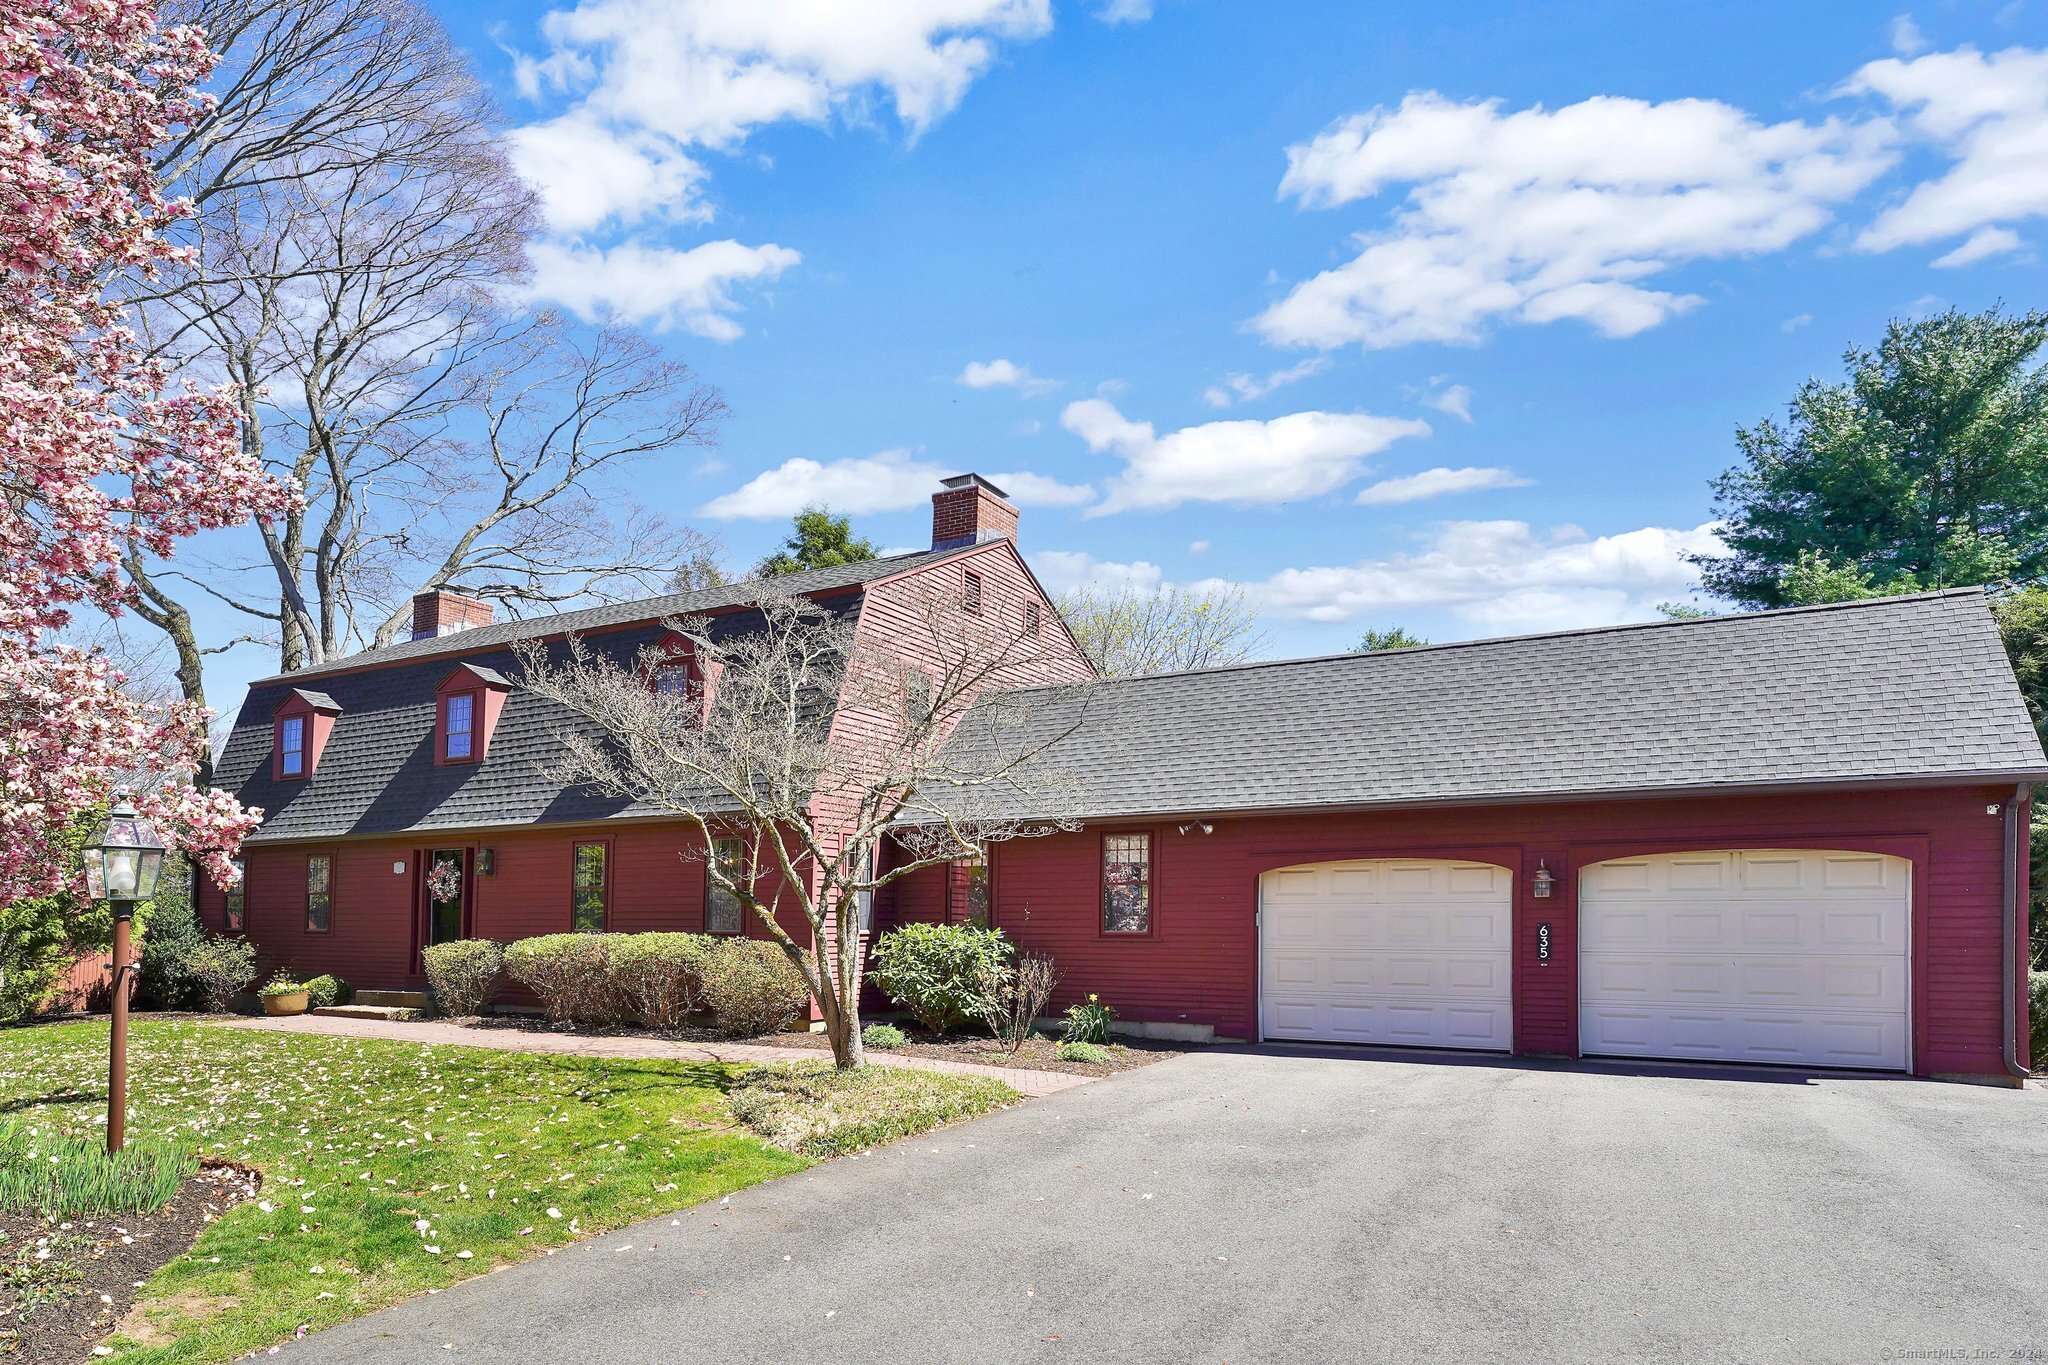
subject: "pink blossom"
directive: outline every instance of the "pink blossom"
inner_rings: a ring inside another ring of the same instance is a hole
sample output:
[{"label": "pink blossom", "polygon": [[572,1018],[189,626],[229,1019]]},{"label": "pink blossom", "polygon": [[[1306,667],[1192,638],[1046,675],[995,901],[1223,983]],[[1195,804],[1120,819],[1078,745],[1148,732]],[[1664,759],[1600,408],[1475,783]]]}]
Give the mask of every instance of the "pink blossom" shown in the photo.
[{"label": "pink blossom", "polygon": [[231,876],[228,859],[261,817],[221,792],[196,790],[183,780],[204,752],[206,714],[192,706],[149,707],[121,690],[121,678],[104,659],[52,641],[80,602],[117,614],[135,592],[120,563],[128,546],[159,557],[196,532],[282,512],[290,498],[240,446],[232,393],[173,385],[162,366],[144,357],[101,286],[118,272],[152,273],[174,253],[160,230],[189,207],[163,197],[150,171],[150,149],[206,108],[195,88],[216,62],[195,30],[160,27],[151,0],[0,0],[0,717],[0,902],[47,891],[73,875],[51,842],[81,814],[101,804],[119,780],[143,785],[142,804],[178,846],[195,852],[218,879]]}]

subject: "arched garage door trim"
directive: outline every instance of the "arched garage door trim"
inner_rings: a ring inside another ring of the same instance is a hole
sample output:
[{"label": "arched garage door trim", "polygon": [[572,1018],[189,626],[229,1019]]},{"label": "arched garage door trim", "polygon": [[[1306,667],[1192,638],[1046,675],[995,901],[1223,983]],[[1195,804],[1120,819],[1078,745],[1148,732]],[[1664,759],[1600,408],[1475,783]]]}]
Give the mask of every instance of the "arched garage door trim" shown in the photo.
[{"label": "arched garage door trim", "polygon": [[1581,1054],[1908,1070],[1918,1054],[1921,979],[1913,965],[1922,919],[1924,859],[1911,856],[1913,841],[1883,840],[1719,842],[1572,859],[1574,1004]]},{"label": "arched garage door trim", "polygon": [[1516,874],[1512,864],[1453,856],[1380,855],[1310,861],[1262,869],[1257,880],[1258,930],[1254,957],[1256,1014],[1261,1039],[1342,1041],[1509,1051],[1513,1044],[1515,1006]]}]

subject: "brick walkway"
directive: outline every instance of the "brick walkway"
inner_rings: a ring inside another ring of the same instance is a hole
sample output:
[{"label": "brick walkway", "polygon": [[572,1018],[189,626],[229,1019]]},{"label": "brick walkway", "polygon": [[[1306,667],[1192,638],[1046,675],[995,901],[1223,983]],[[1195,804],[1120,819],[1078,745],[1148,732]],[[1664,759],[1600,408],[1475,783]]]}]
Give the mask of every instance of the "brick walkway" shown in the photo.
[{"label": "brick walkway", "polygon": [[[263,1031],[381,1039],[417,1043],[597,1057],[729,1062],[791,1062],[813,1055],[786,1048],[739,1043],[698,1043],[629,1036],[592,1036],[502,1028],[475,1028],[438,1020],[380,1020],[303,1015],[278,1018],[243,1018],[207,1020],[220,1026]],[[1097,1078],[1060,1072],[983,1065],[870,1051],[867,1060],[879,1064],[1000,1079],[1028,1097],[1040,1097],[1089,1083]]]}]

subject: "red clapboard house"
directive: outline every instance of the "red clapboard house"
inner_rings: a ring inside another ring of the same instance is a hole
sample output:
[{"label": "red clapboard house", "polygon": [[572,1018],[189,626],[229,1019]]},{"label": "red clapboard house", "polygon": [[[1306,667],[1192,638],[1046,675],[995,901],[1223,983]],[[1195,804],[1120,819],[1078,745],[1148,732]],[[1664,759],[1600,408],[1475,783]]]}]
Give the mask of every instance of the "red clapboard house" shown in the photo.
[{"label": "red clapboard house", "polygon": [[[1037,724],[1075,727],[1043,760],[1059,776],[1060,808],[1080,829],[993,845],[985,863],[929,869],[896,883],[875,909],[876,932],[909,920],[985,920],[1058,965],[1061,1004],[1097,992],[1132,1026],[1172,1035],[1856,1068],[2010,1082],[2027,1064],[2024,984],[2028,790],[2048,769],[1981,591],[1959,590],[1860,603],[1242,666],[1111,682],[1033,710]],[[419,983],[421,945],[457,935],[509,939],[576,928],[746,932],[676,857],[692,838],[681,826],[550,784],[541,771],[560,718],[519,688],[510,642],[574,631],[594,645],[631,653],[660,636],[663,616],[712,613],[722,629],[746,629],[739,591],[720,589],[507,624],[451,593],[420,598],[414,641],[253,686],[220,764],[224,783],[270,816],[246,848],[246,889],[201,897],[209,926],[247,931],[272,961],[378,988]],[[988,481],[963,475],[934,496],[934,549],[787,580],[887,642],[892,591],[932,582],[1017,609],[1051,610],[1015,547],[1016,512]],[[455,899],[435,901],[424,873],[440,862],[463,871]],[[1053,655],[1046,684],[1087,678],[1079,653]],[[978,742],[972,714],[951,743]]]}]

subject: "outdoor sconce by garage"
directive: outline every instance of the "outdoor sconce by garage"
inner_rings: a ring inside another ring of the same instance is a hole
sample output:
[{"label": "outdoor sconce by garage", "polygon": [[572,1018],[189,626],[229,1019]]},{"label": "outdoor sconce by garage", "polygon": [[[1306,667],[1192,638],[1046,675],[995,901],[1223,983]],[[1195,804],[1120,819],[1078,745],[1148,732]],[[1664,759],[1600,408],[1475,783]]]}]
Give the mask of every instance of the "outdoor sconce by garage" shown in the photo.
[{"label": "outdoor sconce by garage", "polygon": [[1555,879],[1548,869],[1545,860],[1539,858],[1539,867],[1534,875],[1532,885],[1532,895],[1536,898],[1543,899],[1552,898]]},{"label": "outdoor sconce by garage", "polygon": [[479,849],[477,853],[476,865],[478,873],[485,876],[494,875],[495,867],[495,853],[493,848],[485,847]]}]

